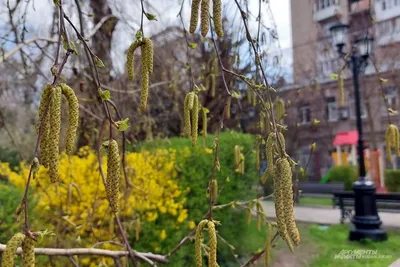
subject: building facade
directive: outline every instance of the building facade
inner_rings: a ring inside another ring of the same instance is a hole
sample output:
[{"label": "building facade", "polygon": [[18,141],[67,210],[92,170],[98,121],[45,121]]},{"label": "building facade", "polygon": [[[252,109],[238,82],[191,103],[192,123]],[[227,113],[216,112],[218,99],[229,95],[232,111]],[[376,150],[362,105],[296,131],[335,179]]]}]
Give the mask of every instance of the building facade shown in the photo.
[{"label": "building facade", "polygon": [[[399,110],[400,64],[400,0],[361,0],[357,1],[345,0],[291,0],[291,8],[293,51],[293,76],[294,84],[285,86],[279,89],[280,96],[288,102],[288,112],[285,122],[289,127],[288,149],[303,165],[308,161],[310,144],[316,142],[318,148],[311,158],[308,170],[310,179],[319,180],[335,162],[341,159],[340,155],[347,152],[350,160],[355,155],[351,145],[339,148],[333,144],[338,133],[356,131],[356,120],[352,76],[349,67],[345,68],[343,72],[345,101],[344,106],[339,109],[338,101],[339,97],[338,82],[332,78],[343,66],[344,62],[339,56],[332,42],[329,28],[340,22],[349,25],[349,38],[348,51],[350,43],[367,35],[374,38],[374,54],[360,77],[360,86],[362,97],[362,116],[367,148],[371,151],[378,151],[384,156],[379,157],[379,175],[371,175],[373,179],[379,179],[383,185],[383,170],[387,168],[400,168],[400,159],[395,157],[392,165],[386,162],[384,142],[384,134],[389,121],[398,125],[400,124],[400,113],[388,115],[388,108]],[[332,153],[336,153],[336,158],[332,157]]]}]

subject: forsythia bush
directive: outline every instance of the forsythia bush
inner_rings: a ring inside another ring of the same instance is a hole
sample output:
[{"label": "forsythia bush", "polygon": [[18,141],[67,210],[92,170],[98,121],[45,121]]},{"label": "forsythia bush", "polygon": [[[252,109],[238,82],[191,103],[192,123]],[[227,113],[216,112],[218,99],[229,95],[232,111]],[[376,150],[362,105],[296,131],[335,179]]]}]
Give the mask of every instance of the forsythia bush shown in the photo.
[{"label": "forsythia bush", "polygon": [[[57,233],[55,239],[47,238],[51,244],[44,245],[63,247],[72,247],[76,244],[83,246],[91,246],[97,242],[112,241],[121,242],[115,234],[116,225],[114,222],[99,171],[97,156],[90,148],[84,147],[75,155],[69,157],[63,154],[60,158],[60,183],[56,185],[51,183],[46,169],[41,167],[32,183],[35,197],[39,198],[35,209],[38,217],[36,228],[41,231],[45,227]],[[141,235],[150,235],[141,230],[148,228],[143,226],[154,224],[162,216],[162,223],[157,226],[173,225],[174,228],[149,227],[153,239],[143,241],[151,244],[151,251],[160,251],[163,240],[180,228],[188,229],[194,227],[194,222],[186,222],[189,213],[184,207],[186,190],[181,190],[176,182],[177,171],[175,167],[176,155],[175,150],[161,149],[126,154],[127,174],[131,187],[127,187],[123,178],[121,179],[119,216],[125,224],[125,228],[133,229],[134,235],[140,241]],[[7,164],[1,163],[0,168],[0,174],[8,177],[9,181],[19,188],[24,188],[30,167],[23,163],[19,172],[12,171]],[[92,261],[93,266],[97,266],[99,259],[87,258],[81,262],[87,265]],[[105,243],[101,248],[122,249]],[[106,173],[106,159],[104,156],[102,167]]]}]

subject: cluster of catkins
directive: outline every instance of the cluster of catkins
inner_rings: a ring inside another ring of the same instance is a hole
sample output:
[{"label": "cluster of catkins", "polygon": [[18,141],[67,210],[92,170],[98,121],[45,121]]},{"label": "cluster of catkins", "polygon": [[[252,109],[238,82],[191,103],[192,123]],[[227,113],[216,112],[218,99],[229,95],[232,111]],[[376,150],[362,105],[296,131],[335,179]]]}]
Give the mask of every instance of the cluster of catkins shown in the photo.
[{"label": "cluster of catkins", "polygon": [[113,212],[116,213],[119,211],[119,186],[121,174],[120,173],[120,158],[119,154],[118,143],[114,140],[110,140],[108,144],[107,168],[106,188],[106,192],[108,200],[109,200],[110,206]]},{"label": "cluster of catkins", "polygon": [[1,264],[2,267],[14,267],[14,260],[17,252],[17,248],[22,246],[22,254],[23,262],[22,266],[27,267],[35,267],[35,256],[34,249],[35,241],[29,237],[22,233],[17,233],[7,242],[5,251],[3,252]]},{"label": "cluster of catkins", "polygon": [[199,102],[197,94],[195,92],[191,92],[186,95],[184,103],[184,135],[188,137],[191,136],[193,146],[196,145],[198,132],[198,120],[199,106]]},{"label": "cluster of catkins", "polygon": [[[192,5],[190,23],[190,27],[189,32],[193,34],[196,30],[198,23],[199,12],[201,9],[201,33],[204,38],[208,34],[210,24],[209,20],[210,0],[193,0]],[[222,19],[222,0],[213,0],[213,20],[216,34],[220,37],[223,37],[224,33],[223,34]]]},{"label": "cluster of catkins", "polygon": [[137,48],[141,47],[142,78],[141,96],[140,107],[143,112],[147,106],[147,102],[149,91],[149,83],[150,75],[153,71],[153,46],[152,41],[148,38],[140,38],[130,45],[127,54],[127,67],[128,77],[130,80],[134,80],[134,53]]},{"label": "cluster of catkins", "polygon": [[217,258],[217,238],[216,234],[215,223],[212,221],[206,220],[202,220],[198,225],[196,229],[195,238],[195,253],[196,267],[201,267],[203,266],[202,255],[202,232],[203,230],[207,225],[209,237],[209,255],[208,266],[211,267],[218,267]]},{"label": "cluster of catkins", "polygon": [[[74,91],[66,83],[62,83],[54,87],[51,85],[46,85],[41,96],[41,101],[39,109],[39,122],[36,127],[38,132],[41,131],[40,140],[40,160],[42,165],[49,169],[49,174],[51,182],[57,182],[59,176],[58,172],[59,164],[59,147],[61,124],[61,104],[62,94],[67,99],[69,107],[69,117],[65,148],[67,154],[71,154],[73,150],[79,121],[79,103]],[[48,112],[45,115],[46,108]]]},{"label": "cluster of catkins", "polygon": [[392,165],[392,148],[394,149],[398,157],[399,156],[400,156],[399,136],[399,131],[396,125],[390,123],[386,131],[385,138],[386,153],[388,158],[388,160]]},{"label": "cluster of catkins", "polygon": [[291,241],[292,240],[295,245],[298,246],[300,242],[300,235],[297,227],[295,221],[293,209],[293,194],[292,171],[292,161],[285,155],[280,152],[285,150],[285,142],[283,134],[279,132],[278,135],[274,132],[269,134],[266,144],[268,168],[261,179],[264,183],[267,176],[271,175],[273,178],[274,187],[275,209],[276,213],[278,230],[280,235],[286,242],[291,251],[293,251],[293,247]]},{"label": "cluster of catkins", "polygon": [[241,150],[240,146],[236,145],[235,144],[234,151],[234,156],[235,172],[240,173],[238,174],[244,175],[245,169],[245,158]]}]

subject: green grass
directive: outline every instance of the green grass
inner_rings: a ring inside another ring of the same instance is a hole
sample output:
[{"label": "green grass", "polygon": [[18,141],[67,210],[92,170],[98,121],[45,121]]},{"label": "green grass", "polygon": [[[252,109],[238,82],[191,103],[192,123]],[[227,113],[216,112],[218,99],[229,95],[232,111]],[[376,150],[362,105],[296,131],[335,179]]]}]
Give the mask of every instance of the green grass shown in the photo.
[{"label": "green grass", "polygon": [[300,206],[301,205],[318,206],[332,206],[332,199],[330,198],[319,198],[305,197],[301,197],[299,201]]},{"label": "green grass", "polygon": [[[375,267],[388,266],[398,258],[400,257],[400,252],[398,248],[400,245],[400,230],[392,231],[388,231],[389,238],[388,241],[382,242],[378,242],[366,241],[361,243],[357,242],[350,242],[347,240],[349,231],[349,225],[339,225],[331,226],[325,230],[317,226],[313,225],[305,229],[307,234],[318,247],[318,256],[311,261],[309,266],[327,266],[325,267],[333,266],[350,267],[364,266]],[[335,259],[335,256],[343,250],[356,250],[354,249],[365,250],[376,250],[378,255],[383,256],[388,256],[391,258],[349,260]]]},{"label": "green grass", "polygon": [[[388,266],[398,258],[400,257],[400,252],[398,248],[400,245],[400,230],[388,230],[389,241],[381,242],[374,242],[370,241],[358,242],[348,242],[348,236],[350,225],[336,225],[324,227],[310,224],[299,224],[299,229],[301,234],[302,242],[299,247],[295,248],[295,253],[291,253],[287,248],[285,243],[279,238],[277,244],[272,250],[271,267],[282,266],[337,267],[359,267],[363,266],[374,267]],[[266,227],[262,227],[261,231],[257,231],[257,226],[254,219],[245,230],[248,237],[245,242],[239,245],[246,248],[247,255],[240,255],[241,261],[248,260],[253,253],[263,248],[266,235]],[[389,255],[389,258],[369,259],[335,259],[335,255],[339,254],[343,250],[377,250],[377,255],[385,257]],[[262,260],[260,260],[256,267],[262,267]]]}]

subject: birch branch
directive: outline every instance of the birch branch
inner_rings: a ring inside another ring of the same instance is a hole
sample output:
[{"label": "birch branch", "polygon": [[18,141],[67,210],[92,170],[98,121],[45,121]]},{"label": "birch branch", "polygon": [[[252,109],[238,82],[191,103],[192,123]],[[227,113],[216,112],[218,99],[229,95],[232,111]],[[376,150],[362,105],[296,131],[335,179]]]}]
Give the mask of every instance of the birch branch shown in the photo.
[{"label": "birch branch", "polygon": [[[79,248],[67,249],[45,248],[35,248],[34,250],[36,255],[61,256],[66,256],[68,257],[76,255],[90,255],[110,257],[115,259],[116,258],[124,257],[128,256],[128,251],[117,251],[100,249],[92,248]],[[168,259],[162,255],[150,253],[138,252],[134,251],[135,256],[148,262],[153,261],[163,263],[168,263]],[[0,252],[5,251],[6,245],[0,243]],[[23,250],[19,247],[16,254],[21,255]]]}]

